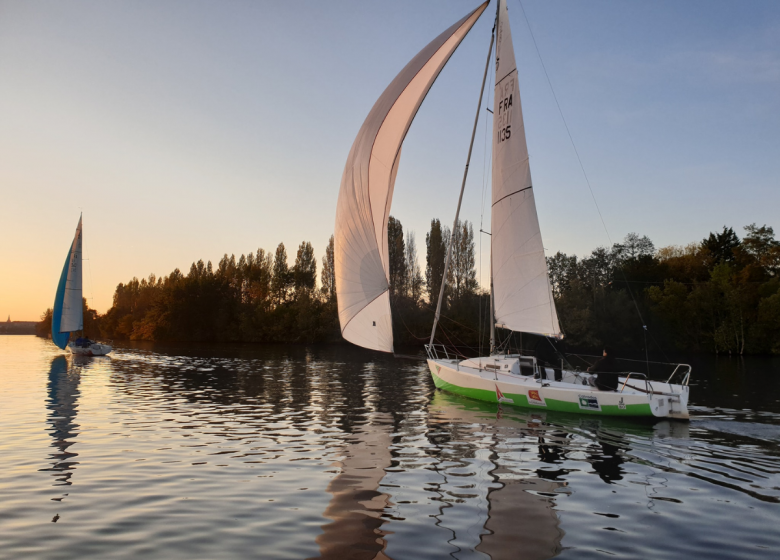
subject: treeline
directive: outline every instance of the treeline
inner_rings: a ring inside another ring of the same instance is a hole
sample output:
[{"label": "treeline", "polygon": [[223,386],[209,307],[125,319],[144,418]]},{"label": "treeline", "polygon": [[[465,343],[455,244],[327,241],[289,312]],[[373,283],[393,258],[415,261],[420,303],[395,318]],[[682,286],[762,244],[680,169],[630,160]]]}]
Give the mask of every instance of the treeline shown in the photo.
[{"label": "treeline", "polygon": [[[547,261],[566,348],[584,350],[610,344],[630,353],[677,348],[703,352],[780,353],[780,246],[771,227],[750,225],[741,240],[730,227],[685,247],[672,246],[656,250],[651,240],[632,233],[611,248],[599,247],[583,258],[558,252]],[[162,278],[154,276],[117,285],[111,309],[101,317],[85,306],[87,335],[116,339],[168,341],[341,342],[336,305],[333,240],[331,236],[317,275],[317,262],[311,242],[300,243],[291,267],[284,243],[273,254],[261,249],[238,258],[225,255],[215,269],[210,262],[194,262],[186,275],[177,269]],[[391,216],[388,223],[389,283],[396,346],[423,344],[429,338],[450,238],[455,236],[437,341],[454,345],[487,348],[489,333],[489,296],[477,283],[473,226],[468,222],[459,223],[453,232],[434,218],[425,238],[425,269],[421,268],[414,232],[404,230],[400,221]],[[49,331],[50,309],[39,327],[42,336]],[[523,337],[524,347],[533,346],[533,337]]]},{"label": "treeline", "polygon": [[[102,336],[115,339],[166,341],[321,342],[341,342],[336,302],[334,240],[332,235],[321,261],[320,274],[311,242],[304,241],[299,246],[292,266],[288,266],[288,255],[284,244],[280,243],[273,254],[262,249],[239,257],[225,255],[214,269],[211,262],[194,262],[186,275],[177,269],[163,277],[136,278],[117,286],[111,308],[99,319],[99,331]],[[394,311],[412,330],[401,328],[397,331],[397,344],[419,343],[413,332],[422,334],[431,329],[432,318],[426,300],[433,289],[438,296],[450,230],[434,220],[426,241],[426,271],[421,271],[414,232],[404,232],[401,222],[390,216],[388,228],[389,282]],[[477,287],[474,260],[473,227],[468,223],[459,225],[449,278],[452,286],[447,292],[448,303],[456,304],[476,294]]]},{"label": "treeline", "polygon": [[103,336],[118,339],[161,341],[221,341],[298,342],[337,341],[339,337],[334,285],[333,242],[332,237],[322,265],[320,290],[316,288],[317,262],[311,242],[302,242],[298,247],[293,266],[288,266],[288,255],[284,244],[280,244],[273,255],[262,250],[238,257],[225,255],[214,269],[210,261],[193,263],[187,275],[176,269],[163,278],[134,279],[116,287],[112,306],[102,318],[101,329]]},{"label": "treeline", "polygon": [[593,348],[605,343],[632,350],[675,348],[681,350],[721,353],[780,353],[780,243],[775,239],[772,227],[753,225],[744,227],[745,235],[741,241],[732,228],[724,227],[722,232],[712,233],[700,242],[682,246],[670,246],[656,250],[650,239],[631,234],[610,249],[598,248],[582,260],[559,252],[548,260],[555,300],[568,345],[582,348]]}]

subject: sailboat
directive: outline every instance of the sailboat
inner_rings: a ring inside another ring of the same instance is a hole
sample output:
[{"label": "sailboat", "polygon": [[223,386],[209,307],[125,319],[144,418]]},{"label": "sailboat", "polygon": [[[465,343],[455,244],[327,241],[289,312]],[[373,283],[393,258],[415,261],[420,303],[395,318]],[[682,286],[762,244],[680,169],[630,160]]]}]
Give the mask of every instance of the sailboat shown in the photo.
[{"label": "sailboat", "polygon": [[94,342],[82,336],[70,342],[71,333],[83,331],[82,258],[82,218],[80,217],[73,241],[67,256],[57,288],[52,315],[52,341],[61,349],[68,349],[73,355],[102,356],[108,354],[113,348],[109,345]]},{"label": "sailboat", "polygon": [[[488,70],[495,41],[495,77],[492,152],[491,262],[491,350],[488,356],[463,359],[435,341],[454,235],[450,241],[430,342],[426,347],[429,369],[437,388],[480,400],[531,408],[599,415],[638,416],[688,419],[690,365],[678,363],[666,382],[650,381],[644,373],[625,372],[618,377],[618,390],[605,392],[591,385],[592,375],[570,367],[548,368],[532,355],[514,354],[496,343],[496,328],[559,339],[563,337],[554,302],[534,199],[513,44],[505,0],[498,0],[495,19],[470,146],[455,218],[457,224]],[[335,272],[339,319],[343,337],[354,344],[379,351],[394,352],[389,291],[389,268],[387,230],[390,207],[404,138],[425,96],[447,61],[488,6],[486,1],[433,40],[406,65],[381,95],[365,119],[349,154],[340,186],[335,228]]]}]

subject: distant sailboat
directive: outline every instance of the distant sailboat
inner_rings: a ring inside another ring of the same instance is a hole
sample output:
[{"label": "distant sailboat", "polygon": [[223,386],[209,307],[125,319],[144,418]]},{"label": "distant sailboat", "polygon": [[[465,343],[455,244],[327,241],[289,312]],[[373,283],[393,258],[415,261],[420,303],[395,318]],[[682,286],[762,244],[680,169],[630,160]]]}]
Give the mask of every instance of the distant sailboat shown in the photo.
[{"label": "distant sailboat", "polygon": [[[665,383],[650,382],[643,373],[621,372],[617,391],[600,391],[590,383],[595,379],[587,373],[543,366],[535,356],[510,354],[495,343],[495,327],[554,338],[562,338],[549,278],[533,193],[514,51],[505,0],[499,0],[482,90],[496,39],[492,155],[491,264],[491,355],[464,360],[433,341],[440,314],[452,244],[451,238],[430,344],[426,346],[430,371],[437,387],[472,398],[532,408],[605,415],[665,417],[687,419],[690,366],[680,363]],[[339,317],[343,337],[354,344],[381,351],[394,352],[389,293],[389,270],[387,224],[403,140],[419,107],[446,62],[486,8],[487,1],[433,40],[398,74],[372,108],[352,146],[343,175],[337,207],[335,234],[335,270]],[[455,219],[457,223],[466,178],[465,172]],[[682,380],[677,385],[670,382],[676,375]]]},{"label": "distant sailboat", "polygon": [[86,338],[80,337],[73,341],[69,342],[71,333],[83,331],[82,258],[82,221],[80,217],[74,238],[63,268],[55,296],[52,317],[52,341],[61,349],[67,349],[73,354],[92,356],[99,356],[106,355],[112,350],[111,346],[94,342]]}]

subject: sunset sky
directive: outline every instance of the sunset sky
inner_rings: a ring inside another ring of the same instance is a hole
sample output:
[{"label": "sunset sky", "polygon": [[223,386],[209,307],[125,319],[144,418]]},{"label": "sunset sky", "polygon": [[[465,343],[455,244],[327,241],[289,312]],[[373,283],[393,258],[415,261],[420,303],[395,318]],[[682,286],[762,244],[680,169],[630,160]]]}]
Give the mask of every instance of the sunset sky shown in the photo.
[{"label": "sunset sky", "polygon": [[[476,0],[367,2],[147,1],[0,0],[0,319],[35,320],[49,306],[81,211],[84,217],[85,295],[100,313],[109,309],[115,286],[136,276],[165,275],[198,259],[218,261],[224,253],[239,255],[284,242],[291,260],[300,241],[312,241],[319,260],[331,235],[343,165],[355,136],[373,103],[404,65],[433,38],[480,3]],[[650,237],[658,247],[693,242],[728,224],[739,234],[751,222],[773,226],[780,238],[780,1],[646,1],[523,0],[524,9],[613,242],[633,231]],[[452,224],[495,10],[491,6],[453,56],[422,106],[405,142],[391,213],[416,234],[421,260],[431,217]],[[582,255],[609,243],[555,103],[518,0],[509,0],[536,200],[547,255],[560,251]],[[480,226],[482,186],[488,178],[489,135],[480,120],[462,216]]]}]

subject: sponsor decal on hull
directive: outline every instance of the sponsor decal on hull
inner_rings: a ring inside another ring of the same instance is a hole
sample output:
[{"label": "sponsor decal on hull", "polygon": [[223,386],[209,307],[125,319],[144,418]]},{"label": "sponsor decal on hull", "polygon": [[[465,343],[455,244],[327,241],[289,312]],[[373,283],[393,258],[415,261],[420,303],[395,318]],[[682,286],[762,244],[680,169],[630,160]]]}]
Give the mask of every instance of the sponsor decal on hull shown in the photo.
[{"label": "sponsor decal on hull", "polygon": [[622,396],[619,400],[618,404],[618,408],[621,410],[625,410],[626,408],[623,397]]},{"label": "sponsor decal on hull", "polygon": [[578,400],[579,408],[583,410],[592,410],[601,411],[600,405],[596,396],[586,395],[578,395]]},{"label": "sponsor decal on hull", "polygon": [[496,383],[495,387],[496,391],[496,396],[499,403],[503,403],[514,404],[514,403],[513,399],[508,398],[504,396],[505,395],[501,392]]},{"label": "sponsor decal on hull", "polygon": [[547,406],[543,396],[541,396],[538,390],[529,390],[527,394],[529,404],[546,407]]}]

